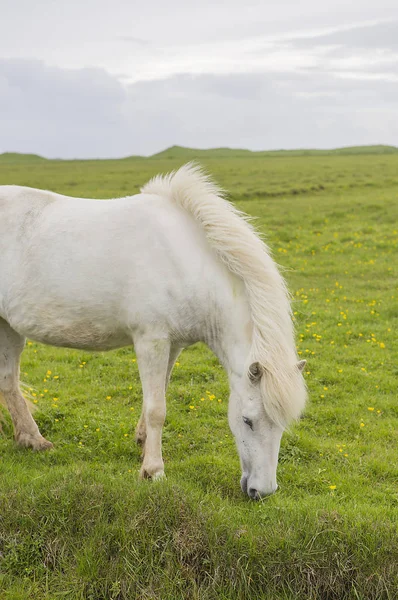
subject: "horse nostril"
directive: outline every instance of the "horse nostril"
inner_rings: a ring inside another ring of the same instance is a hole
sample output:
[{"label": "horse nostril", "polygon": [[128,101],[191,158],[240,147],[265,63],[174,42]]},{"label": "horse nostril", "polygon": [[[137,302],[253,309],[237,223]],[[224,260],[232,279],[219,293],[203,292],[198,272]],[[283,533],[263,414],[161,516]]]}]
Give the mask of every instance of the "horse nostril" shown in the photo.
[{"label": "horse nostril", "polygon": [[254,488],[249,488],[248,490],[248,494],[251,499],[256,500],[260,499],[260,495],[256,489]]}]

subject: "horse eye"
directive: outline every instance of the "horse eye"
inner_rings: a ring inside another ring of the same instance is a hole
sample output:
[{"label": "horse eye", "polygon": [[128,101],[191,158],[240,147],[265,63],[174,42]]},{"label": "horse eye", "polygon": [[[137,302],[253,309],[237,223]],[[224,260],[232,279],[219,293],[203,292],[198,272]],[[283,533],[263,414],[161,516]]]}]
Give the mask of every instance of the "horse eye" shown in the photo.
[{"label": "horse eye", "polygon": [[249,426],[252,431],[253,429],[253,424],[252,420],[248,419],[250,418],[244,417],[243,416],[243,420],[245,424]]}]

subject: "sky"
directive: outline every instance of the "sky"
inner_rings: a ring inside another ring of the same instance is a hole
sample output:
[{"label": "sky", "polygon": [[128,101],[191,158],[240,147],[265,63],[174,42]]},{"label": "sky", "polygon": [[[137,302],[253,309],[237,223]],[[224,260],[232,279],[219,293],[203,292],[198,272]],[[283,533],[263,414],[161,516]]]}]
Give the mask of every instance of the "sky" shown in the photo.
[{"label": "sky", "polygon": [[195,0],[68,0],[0,0],[0,151],[37,153],[49,158],[114,158],[132,155],[150,155],[175,144],[197,148],[228,147],[257,150],[303,148],[330,148],[353,145],[376,144],[398,145],[398,2],[394,0],[299,0],[260,1],[256,0]]}]

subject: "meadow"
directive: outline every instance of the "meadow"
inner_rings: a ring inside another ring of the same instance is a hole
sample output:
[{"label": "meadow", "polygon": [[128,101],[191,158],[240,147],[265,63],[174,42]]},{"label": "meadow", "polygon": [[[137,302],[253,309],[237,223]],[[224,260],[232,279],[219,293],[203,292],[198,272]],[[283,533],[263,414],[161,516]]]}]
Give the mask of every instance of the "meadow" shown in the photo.
[{"label": "meadow", "polygon": [[[384,153],[375,148],[373,152],[290,154],[199,153],[200,162],[230,194],[231,201],[254,217],[284,274],[292,294],[299,356],[308,360],[305,372],[310,398],[303,418],[284,434],[279,463],[277,493],[255,504],[242,494],[239,486],[240,470],[237,452],[227,422],[228,384],[216,357],[200,343],[185,350],[177,361],[168,391],[168,414],[162,442],[168,480],[156,482],[139,481],[140,452],[133,439],[140,410],[141,391],[133,348],[104,353],[51,348],[28,340],[20,369],[25,391],[37,408],[35,417],[44,436],[55,444],[55,450],[43,454],[16,448],[9,418],[5,415],[0,442],[0,599],[5,600],[176,600],[180,599],[369,600],[398,598],[398,472],[397,449],[398,413],[398,348],[395,337],[398,326],[398,153]],[[173,150],[154,157],[101,161],[51,161],[14,155],[0,157],[0,183],[39,187],[74,196],[106,198],[134,194],[152,175],[174,169],[196,153]]]}]

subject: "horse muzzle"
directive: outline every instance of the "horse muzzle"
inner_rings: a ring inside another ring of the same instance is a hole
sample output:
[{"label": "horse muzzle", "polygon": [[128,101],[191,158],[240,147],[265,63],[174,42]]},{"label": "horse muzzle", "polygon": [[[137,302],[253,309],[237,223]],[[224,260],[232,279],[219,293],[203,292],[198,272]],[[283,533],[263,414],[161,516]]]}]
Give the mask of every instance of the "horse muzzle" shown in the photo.
[{"label": "horse muzzle", "polygon": [[276,482],[271,484],[265,488],[264,487],[255,485],[255,482],[251,482],[249,478],[246,474],[243,474],[240,482],[241,488],[243,493],[248,495],[252,500],[260,500],[275,493],[278,488]]}]

